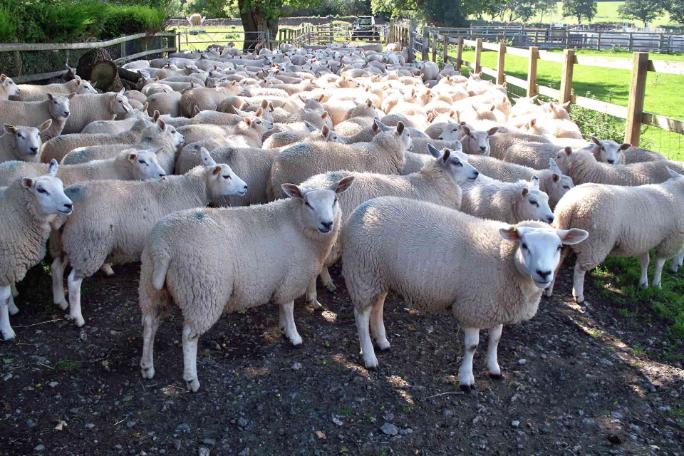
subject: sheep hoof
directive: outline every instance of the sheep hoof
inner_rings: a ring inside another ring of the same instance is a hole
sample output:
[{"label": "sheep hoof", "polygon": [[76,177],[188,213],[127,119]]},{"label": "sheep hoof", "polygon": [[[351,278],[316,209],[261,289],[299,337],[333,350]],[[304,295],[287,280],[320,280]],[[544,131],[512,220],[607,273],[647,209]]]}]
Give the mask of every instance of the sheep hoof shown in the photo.
[{"label": "sheep hoof", "polygon": [[100,269],[106,276],[110,277],[115,275],[114,270],[113,272],[112,266],[108,264],[104,264]]},{"label": "sheep hoof", "polygon": [[553,296],[553,290],[549,288],[546,288],[543,293],[545,297],[547,297],[549,298]]},{"label": "sheep hoof", "polygon": [[65,319],[72,321],[73,321],[76,326],[80,328],[81,327],[85,325],[85,322],[82,316],[73,316],[69,314],[65,314]]},{"label": "sheep hoof", "polygon": [[323,309],[323,305],[317,300],[313,300],[311,301],[307,301],[306,305],[311,305],[314,309],[315,310],[321,310]]},{"label": "sheep hoof", "polygon": [[17,315],[19,312],[19,308],[18,308],[14,305],[11,304],[9,308],[9,315],[12,316]]},{"label": "sheep hoof", "polygon": [[155,376],[155,371],[154,367],[141,367],[141,374],[143,378],[147,379],[151,379]]},{"label": "sheep hoof", "polygon": [[391,346],[388,340],[384,339],[385,340],[376,340],[375,343],[376,347],[381,351],[386,351],[390,350]]},{"label": "sheep hoof", "polygon": [[54,304],[60,308],[62,310],[67,310],[68,306],[68,303],[65,301],[61,301],[63,302],[55,302]]},{"label": "sheep hoof", "polygon": [[371,359],[364,359],[364,363],[367,369],[373,370],[377,369],[379,364],[377,360],[378,359],[374,357]]},{"label": "sheep hoof", "polygon": [[293,347],[298,347],[302,346],[303,342],[302,337],[298,335],[295,337],[288,338]]},{"label": "sheep hoof", "polygon": [[191,380],[186,380],[186,387],[188,391],[193,392],[193,393],[198,391],[200,386],[198,379],[193,379]]},{"label": "sheep hoof", "polygon": [[330,282],[331,283],[324,283],[324,285],[329,292],[334,293],[336,292],[337,288],[334,283]]},{"label": "sheep hoof", "polygon": [[500,373],[496,374],[489,372],[487,374],[490,379],[499,381],[504,379],[504,378],[503,374]]},{"label": "sheep hoof", "polygon": [[10,328],[7,330],[2,331],[2,336],[4,341],[7,342],[13,342],[16,337],[16,335],[12,328]]},{"label": "sheep hoof", "polygon": [[585,303],[585,300],[583,296],[578,296],[574,297],[575,302],[579,305],[581,305]]},{"label": "sheep hoof", "polygon": [[475,389],[475,385],[461,384],[459,386],[460,390],[468,394],[472,393]]},{"label": "sheep hoof", "polygon": [[640,285],[640,288],[644,289],[648,288],[648,283],[646,282],[640,282],[639,287]]}]

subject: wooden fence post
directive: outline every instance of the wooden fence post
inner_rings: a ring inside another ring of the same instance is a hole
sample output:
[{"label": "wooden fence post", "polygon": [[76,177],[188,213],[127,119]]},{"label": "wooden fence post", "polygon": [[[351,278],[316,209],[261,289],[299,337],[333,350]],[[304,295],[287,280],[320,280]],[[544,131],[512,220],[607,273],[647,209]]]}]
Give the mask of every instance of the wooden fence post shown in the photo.
[{"label": "wooden fence post", "polygon": [[426,26],[423,27],[422,40],[422,44],[421,49],[422,53],[421,58],[423,61],[427,61],[429,58],[429,28]]},{"label": "wooden fence post", "polygon": [[415,61],[415,45],[416,27],[416,23],[415,19],[411,19],[407,32],[408,36],[408,63],[411,63]]},{"label": "wooden fence post", "polygon": [[501,86],[505,81],[505,61],[506,45],[504,40],[501,40],[499,44],[498,56],[497,71],[497,76],[496,83]]},{"label": "wooden fence post", "polygon": [[538,47],[532,46],[529,49],[528,73],[527,86],[527,97],[532,97],[538,94],[537,87],[537,68],[538,60],[539,56]]},{"label": "wooden fence post", "polygon": [[438,36],[437,32],[433,32],[431,33],[432,37],[432,61],[435,62],[437,61],[437,36]]},{"label": "wooden fence post", "polygon": [[648,53],[642,52],[635,52],[633,60],[632,76],[628,104],[628,110],[625,129],[625,136],[624,141],[634,146],[638,146],[640,141],[640,129],[642,121],[648,66]]},{"label": "wooden fence post", "polygon": [[562,103],[573,100],[572,99],[573,71],[575,59],[574,49],[564,49],[564,58],[562,66],[561,82],[560,87],[560,96],[559,101]]},{"label": "wooden fence post", "polygon": [[455,70],[460,72],[463,60],[463,58],[462,60],[463,55],[464,37],[459,37],[458,40],[457,56],[456,61],[456,66]]},{"label": "wooden fence post", "polygon": [[475,53],[474,72],[476,73],[480,73],[481,71],[481,57],[482,45],[482,41],[481,37],[476,39]]},{"label": "wooden fence post", "polygon": [[448,54],[449,40],[449,36],[445,34],[444,36],[443,45],[443,65],[447,65],[449,57]]}]

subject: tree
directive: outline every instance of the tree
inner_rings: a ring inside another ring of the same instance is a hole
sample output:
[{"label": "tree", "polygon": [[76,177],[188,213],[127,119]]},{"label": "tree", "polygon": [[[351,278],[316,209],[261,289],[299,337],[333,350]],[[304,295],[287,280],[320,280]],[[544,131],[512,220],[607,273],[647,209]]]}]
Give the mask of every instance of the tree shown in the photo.
[{"label": "tree", "polygon": [[227,6],[225,0],[190,0],[186,2],[185,11],[189,14],[199,13],[201,15],[210,18],[219,18],[228,16],[226,8]]},{"label": "tree", "polygon": [[672,21],[673,22],[684,26],[684,1],[680,0],[669,0],[669,2],[666,2],[665,7],[666,10],[669,14]]},{"label": "tree", "polygon": [[597,8],[596,0],[563,0],[563,16],[568,18],[568,16],[577,18],[578,23],[582,24],[582,19],[585,18],[590,22],[596,14]]},{"label": "tree", "polygon": [[556,8],[556,4],[557,4],[556,0],[539,0],[536,8],[540,16],[539,22],[543,22],[545,14],[553,12]]},{"label": "tree", "polygon": [[[656,18],[662,13],[665,6],[663,0],[626,0],[618,9],[619,14],[623,17],[629,19],[641,20],[646,28],[649,22]],[[680,4],[683,0],[678,0]]]},{"label": "tree", "polygon": [[434,25],[455,26],[464,25],[466,21],[463,14],[463,8],[459,0],[371,0],[371,7],[374,14],[385,14],[395,17],[419,17]]}]

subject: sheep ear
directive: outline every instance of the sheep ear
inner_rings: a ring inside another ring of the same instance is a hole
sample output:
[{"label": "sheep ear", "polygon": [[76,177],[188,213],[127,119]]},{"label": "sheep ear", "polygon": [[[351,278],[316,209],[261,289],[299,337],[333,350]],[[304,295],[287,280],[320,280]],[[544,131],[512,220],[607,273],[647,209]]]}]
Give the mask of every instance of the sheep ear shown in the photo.
[{"label": "sheep ear", "polygon": [[200,153],[201,159],[205,167],[209,167],[216,166],[216,162],[210,154],[210,153],[206,148],[202,147],[200,149]]},{"label": "sheep ear", "polygon": [[330,133],[330,131],[327,125],[323,125],[322,129],[321,130],[323,136],[327,138]]},{"label": "sheep ear", "polygon": [[56,177],[58,168],[58,164],[57,160],[53,159],[49,162],[48,174],[53,177]]},{"label": "sheep ear", "polygon": [[219,165],[215,165],[214,169],[212,171],[212,175],[217,176],[222,172],[222,167]]},{"label": "sheep ear", "polygon": [[317,127],[309,122],[308,121],[304,121],[304,123],[307,129],[311,132],[313,132],[317,130]]},{"label": "sheep ear", "polygon": [[303,195],[300,189],[297,185],[289,183],[281,184],[281,188],[286,195],[292,198],[303,198]]},{"label": "sheep ear", "polygon": [[367,107],[370,107],[368,108],[372,107],[373,104],[371,100],[369,99],[367,99],[366,102]]},{"label": "sheep ear", "polygon": [[538,176],[532,176],[530,182],[533,189],[539,189],[539,180]]},{"label": "sheep ear", "polygon": [[157,121],[159,128],[163,131],[167,130],[166,129],[166,124],[160,117]]},{"label": "sheep ear", "polygon": [[251,118],[247,117],[243,118],[243,121],[249,126],[251,126],[252,122]]},{"label": "sheep ear", "polygon": [[585,240],[590,235],[587,231],[580,229],[573,228],[566,230],[556,230],[557,233],[561,240],[564,245],[572,245],[577,244]]},{"label": "sheep ear", "polygon": [[487,132],[489,137],[493,135],[498,131],[499,127],[494,127],[492,128],[490,128]]},{"label": "sheep ear", "polygon": [[521,196],[524,197],[526,197],[528,195],[529,191],[530,190],[526,187],[523,187],[521,192]]},{"label": "sheep ear", "polygon": [[0,74],[0,82],[4,82],[7,78],[8,77],[4,74]]},{"label": "sheep ear", "polygon": [[322,102],[325,97],[324,93],[323,95],[322,93],[318,98],[317,102],[318,100],[318,102]]},{"label": "sheep ear", "polygon": [[260,109],[259,107],[255,113],[256,118],[257,117],[261,117],[263,114],[263,110],[260,106]]},{"label": "sheep ear", "polygon": [[671,178],[677,178],[682,177],[682,175],[668,167],[666,167]]},{"label": "sheep ear", "polygon": [[396,128],[397,134],[402,134],[405,128],[404,123],[401,121],[399,121]]},{"label": "sheep ear", "polygon": [[564,149],[565,154],[568,156],[570,156],[572,153],[572,148],[568,146],[567,145]]},{"label": "sheep ear", "polygon": [[451,152],[449,149],[445,149],[443,154],[441,158],[442,161],[446,163],[448,161],[451,154]]},{"label": "sheep ear", "polygon": [[321,115],[321,119],[325,119],[328,118],[329,115],[327,111],[324,111]]},{"label": "sheep ear", "polygon": [[269,103],[268,101],[264,99],[261,103],[261,107],[265,109],[266,108],[267,108]]},{"label": "sheep ear", "polygon": [[471,132],[468,126],[467,126],[463,123],[461,123],[461,127],[465,135],[470,136],[471,134]]},{"label": "sheep ear", "polygon": [[601,144],[599,140],[594,136],[590,136],[592,137],[590,138],[593,143],[597,145],[601,146]]},{"label": "sheep ear", "polygon": [[47,130],[51,127],[52,123],[52,119],[47,119],[47,120],[39,125],[38,128],[39,131],[43,132]]},{"label": "sheep ear", "polygon": [[73,97],[77,95],[77,93],[75,92],[73,92],[68,95],[67,96],[68,99],[72,99]]},{"label": "sheep ear", "polygon": [[431,155],[435,158],[439,158],[441,155],[440,151],[431,144],[428,143],[427,145],[427,149],[430,154]]},{"label": "sheep ear", "polygon": [[49,100],[54,100],[54,96],[50,93],[48,93],[47,96]]},{"label": "sheep ear", "polygon": [[628,149],[632,147],[632,145],[628,143],[622,143],[624,144],[620,145],[619,150],[621,150],[623,151]]},{"label": "sheep ear", "polygon": [[161,115],[159,111],[157,110],[155,110],[153,114],[153,121],[155,122],[159,119]]},{"label": "sheep ear", "polygon": [[502,239],[512,241],[520,241],[520,233],[515,225],[512,225],[507,228],[500,228],[499,232]]},{"label": "sheep ear", "polygon": [[27,189],[29,189],[33,187],[35,183],[35,180],[31,178],[23,178],[21,182],[22,186]]},{"label": "sheep ear", "polygon": [[553,182],[558,182],[560,180],[560,176],[556,173],[554,173],[553,172],[552,177]]},{"label": "sheep ear", "polygon": [[353,176],[348,176],[343,178],[336,184],[335,190],[334,190],[336,194],[342,193],[342,192],[346,191],[353,182],[354,178]]},{"label": "sheep ear", "polygon": [[125,88],[123,88],[118,92],[118,96],[119,95],[123,96],[125,92]]},{"label": "sheep ear", "polygon": [[8,133],[15,134],[17,131],[17,127],[13,125],[9,124],[5,124],[4,127],[5,131]]},{"label": "sheep ear", "polygon": [[129,161],[133,162],[137,160],[138,156],[138,154],[136,153],[129,153],[127,157]]},{"label": "sheep ear", "polygon": [[376,118],[375,117],[373,123],[372,127],[372,131],[377,132],[380,128],[379,124],[379,120]]}]

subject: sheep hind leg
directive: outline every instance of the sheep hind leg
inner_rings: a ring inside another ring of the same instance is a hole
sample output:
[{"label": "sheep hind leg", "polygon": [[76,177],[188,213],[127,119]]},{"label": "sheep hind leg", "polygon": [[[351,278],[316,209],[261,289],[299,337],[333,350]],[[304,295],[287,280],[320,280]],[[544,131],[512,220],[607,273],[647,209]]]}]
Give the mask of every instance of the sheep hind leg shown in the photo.
[{"label": "sheep hind leg", "polygon": [[334,293],[337,289],[333,281],[328,268],[327,266],[324,266],[322,270],[321,269],[320,277],[323,285],[332,293]]},{"label": "sheep hind leg", "polygon": [[9,303],[11,296],[11,286],[0,287],[0,333],[4,341],[13,340],[16,336],[10,324],[9,315]]},{"label": "sheep hind leg", "polygon": [[363,358],[365,366],[370,369],[378,367],[378,361],[375,354],[369,330],[370,318],[372,308],[369,304],[369,306],[362,308],[355,307],[354,311],[357,329],[361,350],[361,354]]},{"label": "sheep hind leg", "polygon": [[16,285],[17,284],[13,283],[10,285],[11,291],[12,296],[16,298],[18,295],[19,297],[19,293],[16,287]]},{"label": "sheep hind leg", "polygon": [[197,354],[199,335],[191,326],[186,323],[183,327],[182,334],[182,344],[184,365],[183,374],[183,378],[186,383],[187,389],[192,392],[197,392],[200,386],[197,374]]},{"label": "sheep hind leg", "polygon": [[502,333],[503,325],[501,324],[489,329],[488,338],[487,363],[488,373],[491,379],[501,379],[503,378],[500,367],[498,363],[498,346]]},{"label": "sheep hind leg", "polygon": [[564,247],[561,251],[559,262],[557,267],[554,273],[554,278],[551,284],[544,291],[544,295],[547,297],[551,297],[553,294],[554,286],[559,274],[562,267],[567,257],[569,252],[569,248]]},{"label": "sheep hind leg", "polygon": [[302,344],[302,339],[298,332],[295,324],[293,312],[294,308],[294,301],[290,301],[285,303],[279,304],[279,317],[281,329],[294,347]]},{"label": "sheep hind leg", "polygon": [[100,271],[103,272],[106,276],[110,277],[115,275],[115,273],[113,269],[112,268],[111,264],[107,263],[105,263],[101,266]]},{"label": "sheep hind leg", "polygon": [[682,249],[672,260],[670,268],[670,271],[674,273],[678,272],[679,267],[682,267],[684,262],[684,249]]},{"label": "sheep hind leg", "polygon": [[65,269],[68,263],[68,257],[62,257],[56,256],[53,260],[51,267],[52,290],[53,298],[53,303],[58,306],[62,310],[67,310],[69,304],[68,303],[64,291],[63,277]]},{"label": "sheep hind leg", "polygon": [[10,293],[10,296],[8,300],[8,311],[10,316],[13,316],[19,313],[19,310],[14,300],[14,298]]},{"label": "sheep hind leg", "polygon": [[652,284],[653,287],[657,288],[661,288],[662,271],[666,260],[665,258],[657,257],[656,260],[654,274]]},{"label": "sheep hind leg", "polygon": [[67,278],[69,294],[69,312],[65,317],[70,320],[74,321],[77,327],[82,327],[85,323],[81,310],[81,286],[84,277],[80,274],[78,274],[74,268],[72,270]]},{"label": "sheep hind leg", "polygon": [[370,325],[371,334],[378,349],[382,351],[388,350],[390,348],[390,344],[386,336],[386,332],[383,319],[384,304],[387,293],[381,293],[376,296],[371,308]]},{"label": "sheep hind leg", "polygon": [[[306,290],[306,304],[311,305],[317,310],[323,309],[323,307],[318,300],[317,297],[316,281],[317,277],[314,277],[309,283]],[[281,328],[282,330],[282,323]]]},{"label": "sheep hind leg", "polygon": [[142,378],[151,379],[155,376],[153,349],[156,335],[160,322],[160,317],[157,313],[156,315],[144,315],[142,319],[143,325],[143,346],[142,355],[140,363]]},{"label": "sheep hind leg", "polygon": [[639,284],[640,288],[648,288],[648,268],[650,261],[650,256],[648,252],[640,256],[640,264],[641,272]]},{"label": "sheep hind leg", "polygon": [[460,388],[464,391],[469,392],[474,387],[475,383],[473,372],[473,360],[479,341],[479,328],[464,328],[464,356],[459,371],[459,378]]}]

